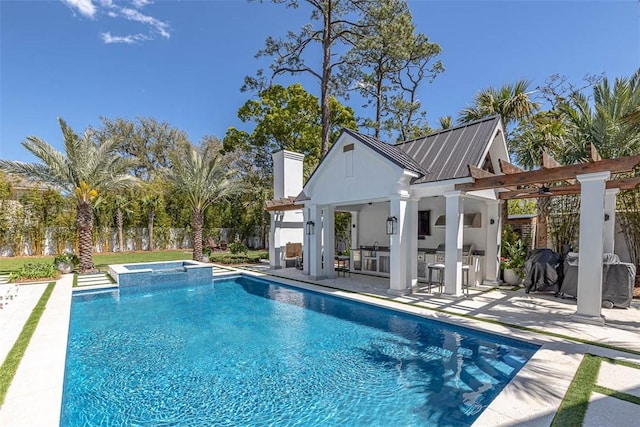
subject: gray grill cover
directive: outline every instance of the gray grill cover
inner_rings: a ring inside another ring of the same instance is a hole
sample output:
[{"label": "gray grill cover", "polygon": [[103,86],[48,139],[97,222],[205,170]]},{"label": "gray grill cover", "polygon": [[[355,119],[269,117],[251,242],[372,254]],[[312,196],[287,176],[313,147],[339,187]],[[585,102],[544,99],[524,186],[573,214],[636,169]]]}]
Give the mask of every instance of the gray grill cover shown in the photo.
[{"label": "gray grill cover", "polygon": [[561,260],[559,255],[549,249],[534,249],[529,252],[525,264],[525,277],[524,284],[526,292],[535,291],[559,292],[560,288],[561,278],[560,274],[561,270]]},{"label": "gray grill cover", "polygon": [[[632,300],[636,269],[634,264],[626,263],[621,263],[617,255],[605,253],[603,256],[603,272],[602,301],[610,301],[616,307],[621,307],[625,308],[630,306]],[[578,270],[579,260],[579,253],[569,252],[565,258],[564,267],[564,278],[561,289],[563,294],[577,297]]]}]

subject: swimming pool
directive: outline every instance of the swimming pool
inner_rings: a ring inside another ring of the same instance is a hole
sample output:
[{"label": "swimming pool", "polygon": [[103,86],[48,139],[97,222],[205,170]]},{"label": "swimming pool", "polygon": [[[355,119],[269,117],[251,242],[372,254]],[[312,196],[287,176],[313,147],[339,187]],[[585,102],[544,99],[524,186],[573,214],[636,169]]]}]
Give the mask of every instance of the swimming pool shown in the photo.
[{"label": "swimming pool", "polygon": [[159,290],[132,287],[104,293],[73,295],[61,422],[61,426],[100,425],[180,425],[197,426],[300,425],[401,426],[422,425],[457,426],[470,425],[538,348],[533,345],[346,300],[244,276],[187,285],[169,282]]}]

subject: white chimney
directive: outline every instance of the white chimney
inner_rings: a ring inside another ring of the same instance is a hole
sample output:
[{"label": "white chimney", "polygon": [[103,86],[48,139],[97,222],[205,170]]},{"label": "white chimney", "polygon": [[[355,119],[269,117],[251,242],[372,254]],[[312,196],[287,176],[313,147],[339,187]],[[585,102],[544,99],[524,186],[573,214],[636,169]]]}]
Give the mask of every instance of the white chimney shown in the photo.
[{"label": "white chimney", "polygon": [[298,196],[303,189],[303,167],[304,155],[286,150],[282,150],[272,155],[273,161],[274,191],[274,199],[278,199],[293,196]]}]

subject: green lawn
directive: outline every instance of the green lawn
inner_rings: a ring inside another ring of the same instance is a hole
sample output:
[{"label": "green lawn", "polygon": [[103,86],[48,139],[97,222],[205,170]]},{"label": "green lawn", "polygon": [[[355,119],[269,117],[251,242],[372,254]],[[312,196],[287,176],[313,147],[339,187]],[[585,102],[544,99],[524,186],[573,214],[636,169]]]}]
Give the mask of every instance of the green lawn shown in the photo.
[{"label": "green lawn", "polygon": [[[109,264],[115,264],[141,262],[166,261],[192,258],[192,252],[189,250],[172,250],[170,251],[138,252],[93,254],[93,259],[96,267],[102,270],[107,270]],[[25,256],[21,257],[4,257],[0,258],[0,272],[4,273],[16,270],[27,263],[36,262],[53,262],[54,256]]]},{"label": "green lawn", "polygon": [[[188,259],[192,259],[192,251],[187,249],[176,250],[145,252],[108,253],[100,254],[94,253],[93,258],[96,267],[103,271],[107,270],[109,264],[117,264],[143,262],[166,261]],[[54,256],[31,256],[29,257],[0,257],[0,274],[5,274],[18,269],[27,263],[38,262],[53,262]],[[212,256],[212,262],[226,263],[234,257],[227,253],[217,253]],[[268,257],[268,252],[264,251],[248,251],[248,257]]]}]

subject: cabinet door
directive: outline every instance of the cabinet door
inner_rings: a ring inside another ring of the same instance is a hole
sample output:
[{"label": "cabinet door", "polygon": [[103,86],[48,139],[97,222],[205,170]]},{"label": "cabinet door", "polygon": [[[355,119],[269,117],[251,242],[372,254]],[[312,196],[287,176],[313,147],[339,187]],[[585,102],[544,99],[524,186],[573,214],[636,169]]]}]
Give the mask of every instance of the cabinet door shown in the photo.
[{"label": "cabinet door", "polygon": [[418,277],[426,277],[426,267],[427,263],[424,261],[418,261],[417,266],[417,273]]},{"label": "cabinet door", "polygon": [[363,270],[368,271],[376,272],[377,270],[377,263],[376,259],[366,258],[363,261]]},{"label": "cabinet door", "polygon": [[359,250],[352,250],[351,255],[352,253],[352,260],[351,265],[352,263],[352,268],[355,270],[361,271],[362,269],[361,255],[361,251]]},{"label": "cabinet door", "polygon": [[388,255],[380,255],[379,258],[379,272],[389,274],[390,272],[390,256]]}]

